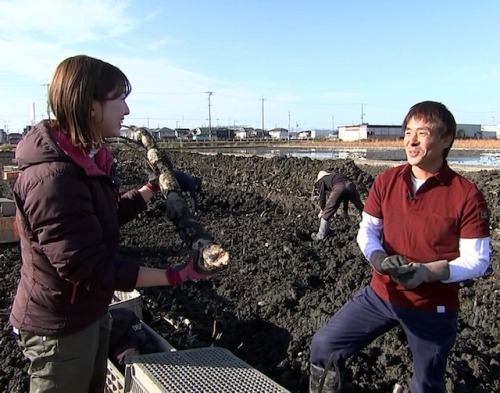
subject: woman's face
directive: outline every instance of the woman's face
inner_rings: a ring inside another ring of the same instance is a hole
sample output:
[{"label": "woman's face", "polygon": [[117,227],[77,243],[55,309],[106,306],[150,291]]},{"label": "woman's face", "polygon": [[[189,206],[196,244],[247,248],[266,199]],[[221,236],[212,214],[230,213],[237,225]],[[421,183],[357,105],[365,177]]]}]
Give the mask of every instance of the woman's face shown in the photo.
[{"label": "woman's face", "polygon": [[126,100],[126,96],[123,94],[116,98],[102,101],[93,100],[92,107],[92,124],[94,131],[97,131],[103,138],[120,136],[120,132],[124,118],[124,117],[130,113]]}]

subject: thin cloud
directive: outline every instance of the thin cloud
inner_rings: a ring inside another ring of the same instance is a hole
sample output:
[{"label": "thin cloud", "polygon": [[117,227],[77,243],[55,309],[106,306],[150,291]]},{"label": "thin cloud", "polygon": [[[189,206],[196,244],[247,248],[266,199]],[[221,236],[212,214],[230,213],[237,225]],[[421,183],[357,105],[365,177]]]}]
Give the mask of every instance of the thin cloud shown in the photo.
[{"label": "thin cloud", "polygon": [[72,44],[119,36],[132,30],[137,26],[137,21],[126,14],[131,2],[126,1],[104,0],[74,0],[70,1],[62,0],[20,0],[16,1],[0,1],[0,7],[2,15],[2,24],[0,24],[0,31],[3,37],[10,38],[19,37],[26,34],[36,35],[39,41],[53,41],[66,44]]},{"label": "thin cloud", "polygon": [[151,41],[148,45],[147,43],[147,48],[152,51],[157,50],[167,45],[177,44],[180,42],[177,40],[173,39],[169,37],[165,37],[159,40],[153,41]]}]

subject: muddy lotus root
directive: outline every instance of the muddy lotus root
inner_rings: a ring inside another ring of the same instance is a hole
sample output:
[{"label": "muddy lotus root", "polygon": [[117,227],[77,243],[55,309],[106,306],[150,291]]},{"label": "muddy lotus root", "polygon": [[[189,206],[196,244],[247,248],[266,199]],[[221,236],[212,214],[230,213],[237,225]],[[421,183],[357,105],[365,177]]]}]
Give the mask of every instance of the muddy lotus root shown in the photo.
[{"label": "muddy lotus root", "polygon": [[207,244],[203,242],[205,244],[201,247],[201,256],[198,260],[198,266],[200,270],[210,272],[215,270],[219,270],[223,268],[228,265],[229,261],[229,253],[225,250],[218,244]]}]

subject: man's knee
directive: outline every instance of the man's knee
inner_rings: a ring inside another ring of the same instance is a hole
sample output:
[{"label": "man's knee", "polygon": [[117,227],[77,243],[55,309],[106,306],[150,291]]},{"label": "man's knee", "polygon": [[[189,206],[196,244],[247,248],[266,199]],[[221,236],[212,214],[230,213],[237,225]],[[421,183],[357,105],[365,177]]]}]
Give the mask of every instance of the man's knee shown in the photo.
[{"label": "man's knee", "polygon": [[328,343],[330,337],[322,328],[319,331],[315,333],[312,339],[310,348],[311,352],[311,363],[319,366],[324,367],[328,361],[332,353],[331,347]]}]

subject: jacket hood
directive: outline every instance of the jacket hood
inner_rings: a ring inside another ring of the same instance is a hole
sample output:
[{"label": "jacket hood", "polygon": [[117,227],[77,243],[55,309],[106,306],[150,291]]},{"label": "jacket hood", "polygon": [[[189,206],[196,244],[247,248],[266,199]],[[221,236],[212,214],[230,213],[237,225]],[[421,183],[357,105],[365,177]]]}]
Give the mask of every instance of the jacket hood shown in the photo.
[{"label": "jacket hood", "polygon": [[38,124],[26,134],[16,147],[15,158],[20,170],[27,169],[25,168],[43,163],[61,161],[72,162],[84,169],[88,176],[110,175],[113,163],[113,159],[108,149],[103,147],[95,154],[93,159],[84,151],[73,146],[70,137],[59,129],[47,121]]},{"label": "jacket hood", "polygon": [[25,169],[30,166],[46,162],[51,162],[64,160],[64,154],[57,146],[50,136],[48,122],[43,122],[34,126],[21,140],[16,146],[15,155],[15,159],[18,165],[21,170]]}]

